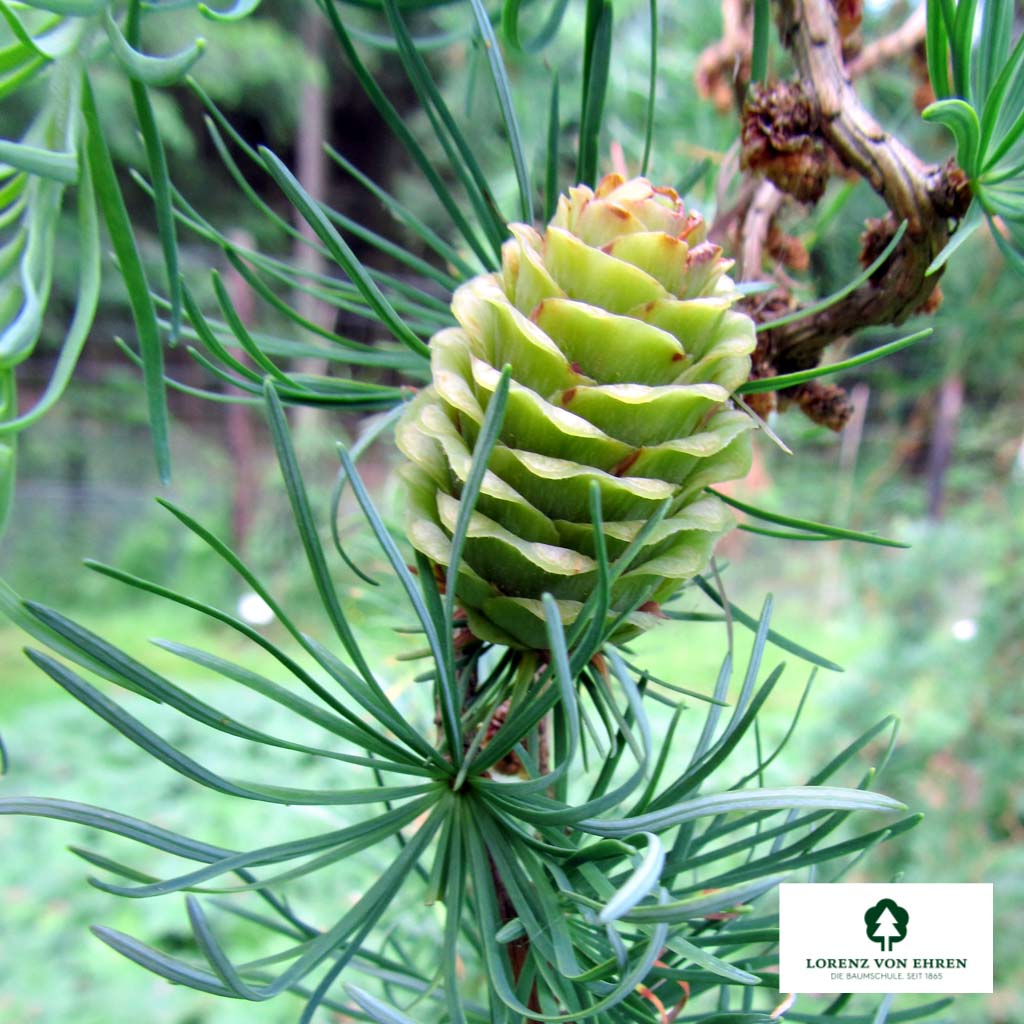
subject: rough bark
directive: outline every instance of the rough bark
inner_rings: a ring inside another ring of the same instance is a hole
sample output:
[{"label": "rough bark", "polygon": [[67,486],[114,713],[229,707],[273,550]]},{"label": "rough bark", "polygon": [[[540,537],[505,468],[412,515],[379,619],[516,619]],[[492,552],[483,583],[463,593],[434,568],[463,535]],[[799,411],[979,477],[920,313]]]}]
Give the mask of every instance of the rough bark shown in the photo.
[{"label": "rough bark", "polygon": [[937,284],[939,275],[926,276],[927,268],[949,239],[950,222],[963,214],[970,197],[963,175],[953,166],[930,167],[898,139],[884,131],[859,101],[844,63],[836,12],[829,0],[780,0],[778,7],[781,40],[791,54],[806,94],[811,97],[819,112],[821,135],[844,166],[862,175],[885,202],[897,223],[907,222],[907,232],[885,267],[871,280],[825,311],[765,333],[774,366],[779,374],[815,365],[827,344],[860,327],[901,323],[924,304]]}]

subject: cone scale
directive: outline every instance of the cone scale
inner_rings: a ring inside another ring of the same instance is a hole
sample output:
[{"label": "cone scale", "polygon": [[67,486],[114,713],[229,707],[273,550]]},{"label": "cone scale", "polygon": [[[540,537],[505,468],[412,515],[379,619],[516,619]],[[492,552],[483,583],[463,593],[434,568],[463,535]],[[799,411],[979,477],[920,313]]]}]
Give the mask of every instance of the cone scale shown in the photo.
[{"label": "cone scale", "polygon": [[749,472],[752,420],[729,401],[734,390],[748,378],[755,338],[753,321],[730,308],[737,296],[719,248],[706,241],[704,220],[684,207],[674,190],[610,174],[598,186],[569,189],[544,233],[524,224],[510,224],[500,272],[475,277],[456,290],[451,307],[459,326],[441,331],[430,340],[432,383],[411,402],[398,427],[397,443],[407,458],[407,532],[413,546],[444,573],[479,430],[505,364],[512,372],[502,427],[470,521],[455,591],[473,633],[483,640],[531,650],[548,647],[541,595],[553,594],[565,626],[572,625],[599,578],[589,496],[595,483],[600,495],[605,546],[612,564],[667,499],[669,511],[612,587],[608,626],[628,612],[613,636],[625,640],[659,621],[651,610],[706,566],[716,539],[732,524],[729,512],[706,488]]}]

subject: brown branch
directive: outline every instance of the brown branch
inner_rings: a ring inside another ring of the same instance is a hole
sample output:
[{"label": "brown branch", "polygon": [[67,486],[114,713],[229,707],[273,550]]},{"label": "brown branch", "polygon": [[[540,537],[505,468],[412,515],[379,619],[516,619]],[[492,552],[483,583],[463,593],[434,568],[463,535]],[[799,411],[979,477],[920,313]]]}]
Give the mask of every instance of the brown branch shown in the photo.
[{"label": "brown branch", "polygon": [[[738,278],[743,281],[754,280],[760,271],[762,255],[768,247],[768,236],[772,229],[774,216],[783,205],[784,195],[770,180],[760,182],[752,203],[750,193],[742,201],[747,210],[742,220],[741,245],[737,260]],[[926,7],[923,3],[914,10],[900,27],[889,34],[868,44],[857,56],[847,62],[846,71],[851,80],[859,78],[923,42],[925,38],[926,18]]]},{"label": "brown branch", "polygon": [[702,98],[711,100],[722,113],[726,112],[735,104],[740,107],[750,74],[752,35],[752,5],[749,0],[721,0],[723,31],[722,38],[709,46],[701,53],[695,75],[698,91]]},{"label": "brown branch", "polygon": [[737,255],[737,277],[741,280],[756,280],[762,276],[763,259],[772,225],[786,197],[769,179],[760,182],[747,207],[740,230],[740,243]]},{"label": "brown branch", "polygon": [[[518,982],[528,962],[531,950],[531,941],[529,935],[524,934],[506,943],[506,949],[514,982]],[[488,858],[498,904],[501,921],[506,924],[518,917],[518,913],[493,858],[488,853]],[[542,1012],[537,981],[534,981],[527,1002],[527,1008],[532,1011]],[[542,1024],[539,1020],[527,1019],[523,1024]]]},{"label": "brown branch", "polygon": [[842,60],[842,47],[835,10],[829,0],[779,0],[780,35],[793,58],[805,92],[818,110],[821,135],[842,164],[863,176],[887,204],[896,223],[907,221],[907,233],[886,266],[870,281],[827,310],[766,333],[773,365],[781,373],[814,366],[826,345],[857,328],[871,325],[900,323],[920,307],[934,290],[939,275],[926,276],[927,268],[949,238],[949,220],[963,215],[970,197],[963,176],[954,167],[928,167],[899,140],[885,132],[859,101]]},{"label": "brown branch", "polygon": [[864,75],[880,65],[887,63],[909,51],[924,41],[926,30],[926,6],[923,1],[906,20],[894,31],[864,47],[861,53],[847,63],[847,71],[851,78],[855,79]]},{"label": "brown branch", "polygon": [[[785,194],[769,180],[764,180],[758,186],[752,200],[750,191],[740,197],[731,213],[742,218],[737,265],[738,276],[742,281],[759,277],[763,253],[770,250],[769,237],[774,227],[774,218],[784,205]],[[924,40],[926,25],[926,7],[923,2],[901,25],[889,34],[868,44],[859,55],[846,63],[846,72],[852,80],[857,78],[911,50]]]}]

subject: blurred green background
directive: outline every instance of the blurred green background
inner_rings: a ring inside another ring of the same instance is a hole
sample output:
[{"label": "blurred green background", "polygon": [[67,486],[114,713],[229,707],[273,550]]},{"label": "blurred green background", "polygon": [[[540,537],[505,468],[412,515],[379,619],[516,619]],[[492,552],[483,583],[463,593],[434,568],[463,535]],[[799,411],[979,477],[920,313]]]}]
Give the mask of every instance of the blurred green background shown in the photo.
[{"label": "blurred green background", "polygon": [[[910,550],[782,542],[735,532],[720,549],[730,599],[755,614],[767,592],[775,595],[776,629],[844,665],[844,673],[820,673],[794,741],[773,769],[776,783],[800,780],[887,712],[902,717],[898,746],[881,788],[927,814],[920,828],[875,852],[857,868],[860,880],[983,881],[996,883],[996,995],[959,999],[945,1016],[958,1024],[1012,1024],[1024,1019],[1024,601],[1024,362],[1022,289],[983,232],[962,248],[942,282],[944,301],[937,314],[905,326],[934,326],[934,338],[844,379],[862,414],[840,437],[786,412],[773,425],[795,453],[788,456],[762,438],[754,474],[736,493],[768,508],[881,533],[911,544]],[[103,308],[71,392],[57,411],[23,438],[15,515],[0,554],[0,573],[20,594],[58,607],[149,663],[242,715],[253,702],[147,643],[165,636],[267,667],[251,649],[184,610],[142,598],[79,567],[82,557],[97,558],[232,608],[245,596],[242,587],[151,499],[163,493],[225,536],[234,533],[249,560],[306,629],[324,635],[260,416],[172,394],[175,481],[163,490],[155,478],[137,374],[111,343],[130,324],[122,288],[111,275]],[[63,848],[76,843],[112,853],[118,844],[54,822],[0,818],[0,1017],[7,1022],[110,1024],[139,1020],[173,1024],[291,1021],[297,1011],[287,996],[267,1004],[236,1003],[175,989],[131,966],[88,934],[96,921],[182,949],[189,943],[181,900],[119,901],[85,885],[88,867]],[[4,792],[55,795],[110,806],[212,842],[239,845],[273,827],[267,808],[232,802],[185,782],[110,731],[20,657],[26,637],[4,623],[0,628],[0,727],[12,762]],[[214,29],[198,77],[251,142],[268,143],[291,162],[312,102],[319,103],[333,144],[444,231],[431,198],[405,164],[333,52],[312,55],[300,39],[291,3],[267,1],[253,20]],[[710,162],[691,194],[695,205],[713,215],[716,175],[736,134],[736,117],[697,95],[693,82],[701,51],[721,33],[708,4],[664,11],[653,177],[671,184],[705,158]],[[238,195],[214,154],[193,97],[170,90],[158,110],[177,183],[216,223],[246,231],[267,248],[287,246]],[[835,188],[818,212],[791,212],[786,227],[809,247],[806,291],[825,293],[851,276],[863,219],[880,213],[879,201],[862,185]],[[387,583],[371,589],[336,559],[338,587],[381,672],[414,713],[414,666],[399,659],[416,643],[394,629],[408,623]],[[623,4],[616,31],[616,74],[607,133],[635,163],[642,132],[647,36],[643,5]],[[710,692],[725,647],[721,626],[670,624],[638,644],[637,660],[679,685]],[[861,88],[880,118],[932,160],[949,155],[948,139],[922,124],[908,98],[920,83],[912,61],[903,57],[877,70]],[[356,418],[314,412],[296,423],[307,479],[324,522],[337,464],[332,446],[360,429]],[[488,161],[487,132],[498,133],[486,91],[477,88],[480,55],[452,45],[432,52],[431,65],[461,116],[481,126],[481,159]],[[58,292],[46,341],[24,376],[28,393],[45,386],[74,284],[75,266],[58,264]],[[765,736],[782,735],[803,691],[805,667],[793,659],[764,719]],[[386,213],[338,177],[328,176],[329,202],[400,240]],[[213,766],[227,757],[224,738],[156,713],[174,741]],[[392,450],[378,444],[363,461],[372,490],[398,523]],[[341,529],[361,565],[383,580],[387,575],[352,506],[342,505]],[[530,91],[547,85],[547,72],[511,61],[524,121],[541,117]],[[377,871],[373,850],[316,898],[344,900]],[[187,270],[201,295],[217,257],[186,238]],[[548,59],[569,87],[575,74],[572,19]],[[864,30],[869,36],[900,23],[909,6],[874,4]],[[411,92],[384,60],[377,68],[420,130]],[[168,356],[172,375],[196,385],[211,384],[180,349]],[[309,778],[316,762],[294,756],[275,759],[273,769]],[[112,123],[125,97],[101,77],[96,87]],[[139,161],[138,142],[128,131],[114,145],[125,164]],[[143,196],[125,177],[138,224],[150,223]],[[256,306],[253,321],[264,330],[282,329],[270,310]],[[194,31],[182,15],[160,30],[187,39]],[[499,195],[512,184],[504,165],[493,167]],[[311,812],[286,809],[293,830]],[[255,940],[239,925],[234,946]],[[875,330],[871,343],[897,336]]]}]

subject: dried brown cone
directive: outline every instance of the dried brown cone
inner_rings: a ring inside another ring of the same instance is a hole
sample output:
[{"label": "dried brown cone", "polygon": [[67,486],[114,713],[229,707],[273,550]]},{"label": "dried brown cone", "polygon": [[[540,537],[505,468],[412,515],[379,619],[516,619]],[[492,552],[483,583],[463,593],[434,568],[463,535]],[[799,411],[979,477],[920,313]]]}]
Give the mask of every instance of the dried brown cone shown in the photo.
[{"label": "dried brown cone", "polygon": [[[880,218],[870,218],[865,221],[865,229],[860,238],[861,248],[859,259],[861,266],[866,268],[877,260],[896,234],[899,225],[891,212]],[[885,272],[885,267],[880,267],[873,276],[871,281],[878,281]]]},{"label": "dried brown cone", "polygon": [[916,84],[912,98],[913,105],[919,113],[936,100],[936,95],[932,86],[928,70],[926,46],[923,41],[915,46],[911,53],[910,67],[912,77]]},{"label": "dried brown cone", "polygon": [[863,0],[831,0],[837,13],[838,30],[842,41],[844,60],[849,60],[858,54],[863,47],[863,40],[860,30],[863,18]]},{"label": "dried brown cone", "polygon": [[814,422],[827,427],[834,432],[842,431],[855,410],[846,392],[838,385],[822,383],[816,379],[788,390],[783,393],[785,400],[797,404],[803,413]]},{"label": "dried brown cone", "polygon": [[[769,291],[745,296],[738,305],[757,323],[765,323],[789,313],[797,306],[791,294],[783,288],[775,288]],[[769,332],[762,332],[757,335],[757,344],[751,358],[750,380],[758,380],[776,376],[778,372],[774,366]],[[745,396],[744,400],[747,406],[761,418],[765,418],[779,407],[777,392],[755,392]]]},{"label": "dried brown cone", "polygon": [[702,100],[710,100],[720,114],[727,114],[734,110],[734,106],[750,78],[751,62],[749,49],[740,54],[720,46],[710,48],[701,55],[695,76],[698,93]]},{"label": "dried brown cone", "polygon": [[831,161],[828,148],[821,133],[817,110],[798,82],[783,82],[767,86],[760,85],[753,87],[743,109],[741,166],[745,169],[763,174],[781,190],[803,202],[815,202],[823,196],[830,172]]},{"label": "dried brown cone", "polygon": [[776,223],[772,222],[766,242],[766,248],[769,256],[778,263],[792,271],[799,272],[806,271],[810,264],[810,256],[805,246],[798,238],[783,231]]}]

